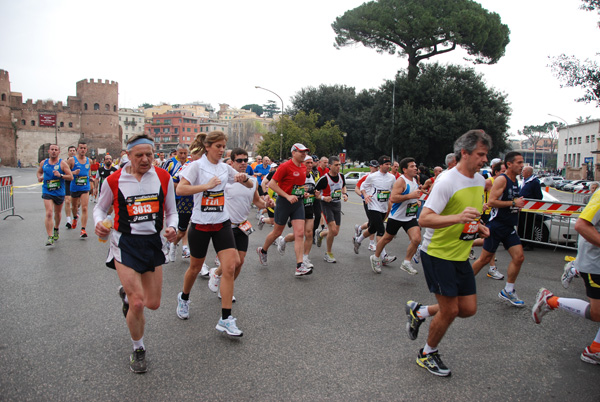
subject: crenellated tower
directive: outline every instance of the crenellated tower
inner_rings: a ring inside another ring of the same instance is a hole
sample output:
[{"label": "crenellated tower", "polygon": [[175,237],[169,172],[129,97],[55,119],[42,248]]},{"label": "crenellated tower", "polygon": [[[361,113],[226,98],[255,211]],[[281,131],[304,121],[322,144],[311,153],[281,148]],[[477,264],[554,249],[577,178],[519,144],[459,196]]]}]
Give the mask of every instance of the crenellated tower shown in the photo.
[{"label": "crenellated tower", "polygon": [[8,71],[2,70],[0,68],[0,142],[2,145],[0,148],[1,165],[6,165],[15,166],[17,162],[16,153],[16,131],[10,106],[11,98],[11,89]]}]

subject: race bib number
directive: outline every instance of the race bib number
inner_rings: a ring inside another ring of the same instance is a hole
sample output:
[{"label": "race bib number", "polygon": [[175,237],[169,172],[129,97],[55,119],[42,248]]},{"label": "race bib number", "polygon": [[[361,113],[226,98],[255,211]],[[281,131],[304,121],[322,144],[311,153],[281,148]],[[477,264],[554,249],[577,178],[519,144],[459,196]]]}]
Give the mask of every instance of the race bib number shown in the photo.
[{"label": "race bib number", "polygon": [[78,186],[86,186],[88,183],[88,176],[77,176],[77,177],[75,180],[75,184]]},{"label": "race bib number", "polygon": [[415,203],[409,203],[406,208],[406,215],[407,217],[416,216],[419,206],[418,202],[413,202]]},{"label": "race bib number", "polygon": [[160,210],[158,196],[158,194],[151,194],[147,195],[140,195],[127,197],[126,201],[129,220],[130,223],[136,223],[156,220],[159,214]]},{"label": "race bib number", "polygon": [[46,183],[48,191],[55,191],[60,189],[61,187],[61,181],[57,179],[53,179],[55,180],[48,180]]},{"label": "race bib number", "polygon": [[305,191],[305,187],[303,186],[294,186],[291,194],[296,196],[299,197],[303,197]]},{"label": "race bib number", "polygon": [[97,171],[91,171],[90,173],[92,177],[96,176],[97,175]]},{"label": "race bib number", "polygon": [[337,201],[341,200],[342,194],[342,190],[340,189],[338,189],[334,191],[331,196],[333,201]]},{"label": "race bib number", "polygon": [[205,191],[202,198],[201,205],[201,212],[224,212],[224,191]]},{"label": "race bib number", "polygon": [[313,195],[309,195],[309,196],[303,199],[304,206],[311,206],[313,205],[315,196]]},{"label": "race bib number", "polygon": [[466,224],[465,224],[462,232],[459,238],[462,240],[469,241],[474,240],[479,237],[478,236],[478,223],[477,221],[473,221]]},{"label": "race bib number", "polygon": [[377,190],[377,192],[376,197],[379,202],[387,202],[389,198],[390,194],[390,191],[388,190]]},{"label": "race bib number", "polygon": [[251,224],[248,220],[246,220],[238,225],[238,227],[242,232],[248,236],[255,231]]}]

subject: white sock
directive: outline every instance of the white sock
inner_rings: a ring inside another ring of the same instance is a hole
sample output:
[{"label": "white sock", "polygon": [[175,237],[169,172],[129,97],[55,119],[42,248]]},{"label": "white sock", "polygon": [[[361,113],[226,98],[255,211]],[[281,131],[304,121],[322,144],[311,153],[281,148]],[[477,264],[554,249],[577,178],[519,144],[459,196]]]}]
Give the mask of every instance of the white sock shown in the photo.
[{"label": "white sock", "polygon": [[580,299],[559,297],[557,301],[558,303],[558,307],[561,309],[584,318],[586,318],[586,312],[590,305],[590,303]]},{"label": "white sock", "polygon": [[133,345],[133,349],[134,351],[140,348],[145,349],[143,341],[143,336],[138,340],[137,341],[132,339]]},{"label": "white sock", "polygon": [[509,283],[507,282],[504,289],[505,289],[506,292],[511,293],[514,291],[514,283]]},{"label": "white sock", "polygon": [[437,351],[437,348],[433,348],[426,343],[425,347],[423,349],[423,354],[429,354]]},{"label": "white sock", "polygon": [[184,250],[189,250],[189,246],[187,245],[183,245],[182,248]]},{"label": "white sock", "polygon": [[422,319],[424,319],[431,316],[430,312],[429,314],[428,306],[421,306],[417,312],[417,316]]},{"label": "white sock", "polygon": [[496,270],[497,269],[496,266],[490,265],[489,270],[492,271]]},{"label": "white sock", "polygon": [[410,261],[405,259],[403,262],[403,264],[410,264]]},{"label": "white sock", "polygon": [[72,217],[71,216],[67,216],[67,221],[68,223],[72,223]]},{"label": "white sock", "polygon": [[382,250],[381,255],[385,256],[383,257],[387,256],[387,251],[386,253],[385,246]]},{"label": "white sock", "polygon": [[370,245],[376,245],[376,244],[375,240],[370,240]]},{"label": "white sock", "polygon": [[361,235],[355,240],[359,243],[361,243],[364,239],[362,232]]}]

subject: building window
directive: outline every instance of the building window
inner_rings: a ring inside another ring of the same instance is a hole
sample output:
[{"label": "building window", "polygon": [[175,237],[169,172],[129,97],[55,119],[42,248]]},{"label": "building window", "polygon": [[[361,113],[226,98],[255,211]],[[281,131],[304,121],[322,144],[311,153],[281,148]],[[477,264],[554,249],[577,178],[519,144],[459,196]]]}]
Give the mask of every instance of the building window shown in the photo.
[{"label": "building window", "polygon": [[589,143],[589,136],[586,136],[586,143]]},{"label": "building window", "polygon": [[60,127],[64,127],[64,122],[60,122]]},{"label": "building window", "polygon": [[178,128],[174,128],[174,134],[178,134]]},{"label": "building window", "polygon": [[105,104],[105,111],[109,111],[110,109],[110,108],[109,104]]},{"label": "building window", "polygon": [[595,141],[595,135],[591,135],[591,142],[594,143],[595,143],[596,139]]},{"label": "building window", "polygon": [[581,137],[578,137],[578,144],[581,144],[582,142],[582,141]]},{"label": "building window", "polygon": [[575,166],[580,166],[580,153],[577,153],[577,165]]},{"label": "building window", "polygon": [[94,110],[99,110],[100,108],[98,103],[95,103],[94,106]]},{"label": "building window", "polygon": [[1,100],[4,101],[6,101],[6,94],[3,93],[1,96]]},{"label": "building window", "polygon": [[113,107],[113,112],[117,112],[117,108],[115,104]]},{"label": "building window", "polygon": [[21,123],[24,127],[26,124],[26,123],[25,119],[23,119],[22,118]]},{"label": "building window", "polygon": [[569,138],[569,145],[572,145],[572,138]]},{"label": "building window", "polygon": [[35,120],[31,120],[31,126],[35,126]]},{"label": "building window", "polygon": [[70,121],[68,125],[71,129],[73,127],[73,123],[71,122]]},{"label": "building window", "polygon": [[84,105],[84,110],[88,111],[86,110],[88,110],[88,106],[86,102]]}]

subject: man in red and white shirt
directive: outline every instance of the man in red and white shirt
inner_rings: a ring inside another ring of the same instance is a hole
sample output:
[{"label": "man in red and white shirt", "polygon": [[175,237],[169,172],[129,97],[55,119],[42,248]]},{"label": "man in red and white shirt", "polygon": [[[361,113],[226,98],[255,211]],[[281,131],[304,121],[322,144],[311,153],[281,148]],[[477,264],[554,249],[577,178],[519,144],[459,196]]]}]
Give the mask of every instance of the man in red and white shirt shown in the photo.
[{"label": "man in red and white shirt", "polygon": [[291,147],[292,158],[279,166],[268,185],[271,190],[278,194],[274,214],[274,229],[267,235],[263,247],[258,247],[257,251],[261,265],[267,265],[267,250],[282,233],[289,218],[291,222],[294,235],[294,246],[296,257],[296,276],[308,275],[312,273],[312,268],[308,268],[303,261],[304,213],[304,206],[302,201],[304,197],[306,173],[306,167],[303,162],[309,149],[300,143],[296,143]]}]

